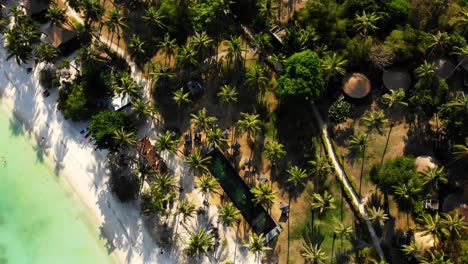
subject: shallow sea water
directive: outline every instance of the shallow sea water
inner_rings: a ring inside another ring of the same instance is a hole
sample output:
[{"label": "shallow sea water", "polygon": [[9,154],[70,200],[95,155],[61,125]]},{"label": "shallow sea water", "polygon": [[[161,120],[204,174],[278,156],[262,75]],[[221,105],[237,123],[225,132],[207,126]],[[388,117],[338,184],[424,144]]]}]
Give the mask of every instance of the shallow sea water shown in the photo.
[{"label": "shallow sea water", "polygon": [[108,253],[105,247],[105,241],[99,236],[98,227],[92,224],[87,215],[85,207],[72,192],[68,186],[43,162],[41,153],[34,142],[18,121],[0,104],[0,264],[62,264],[94,263],[99,264],[114,263],[114,259]]}]

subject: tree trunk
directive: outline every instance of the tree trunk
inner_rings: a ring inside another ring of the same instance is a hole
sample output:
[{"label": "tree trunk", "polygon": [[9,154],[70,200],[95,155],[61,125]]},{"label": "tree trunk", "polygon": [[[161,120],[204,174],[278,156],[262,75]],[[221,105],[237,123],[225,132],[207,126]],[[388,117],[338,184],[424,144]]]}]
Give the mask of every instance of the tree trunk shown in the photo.
[{"label": "tree trunk", "polygon": [[360,174],[359,191],[359,198],[361,198],[361,192],[362,182],[364,166],[365,154],[365,149],[366,147],[364,146],[362,151],[362,155],[361,168]]},{"label": "tree trunk", "polygon": [[336,235],[334,232],[333,237],[332,245],[331,254],[331,258],[330,260],[332,260],[329,262],[334,263],[334,249],[336,237]]},{"label": "tree trunk", "polygon": [[387,148],[388,146],[391,133],[394,126],[394,122],[391,122],[390,127],[387,138],[385,147],[383,153],[381,160],[381,164],[383,164],[385,153],[386,155]]}]

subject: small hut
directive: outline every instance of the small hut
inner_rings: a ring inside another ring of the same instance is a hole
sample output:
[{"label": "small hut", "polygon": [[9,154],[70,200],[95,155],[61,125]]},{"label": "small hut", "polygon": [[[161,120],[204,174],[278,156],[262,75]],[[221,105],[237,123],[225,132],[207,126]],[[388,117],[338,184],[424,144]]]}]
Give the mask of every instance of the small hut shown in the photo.
[{"label": "small hut", "polygon": [[411,83],[411,79],[409,74],[406,70],[396,69],[393,69],[386,71],[383,73],[382,80],[385,87],[390,90],[395,90],[402,89],[406,92],[410,87]]},{"label": "small hut", "polygon": [[434,168],[436,165],[432,157],[430,156],[418,156],[415,161],[416,169],[419,172],[424,171],[429,168]]},{"label": "small hut", "polygon": [[350,73],[343,78],[342,85],[343,92],[348,96],[355,99],[361,99],[365,97],[370,93],[371,89],[371,84],[369,79],[364,75],[360,73]]},{"label": "small hut", "polygon": [[435,65],[435,67],[434,71],[437,76],[444,79],[448,79],[453,75],[455,67],[451,61],[447,59],[443,58],[439,58],[434,61]]},{"label": "small hut", "polygon": [[63,56],[67,56],[76,50],[80,47],[80,42],[78,39],[78,33],[73,29],[68,29],[61,26],[56,25],[52,25],[43,32],[46,34],[51,44],[60,51]]},{"label": "small hut", "polygon": [[33,20],[36,20],[41,22],[45,22],[46,20],[46,16],[48,8],[49,8],[50,0],[26,0],[23,5],[26,11],[26,14],[30,16]]}]

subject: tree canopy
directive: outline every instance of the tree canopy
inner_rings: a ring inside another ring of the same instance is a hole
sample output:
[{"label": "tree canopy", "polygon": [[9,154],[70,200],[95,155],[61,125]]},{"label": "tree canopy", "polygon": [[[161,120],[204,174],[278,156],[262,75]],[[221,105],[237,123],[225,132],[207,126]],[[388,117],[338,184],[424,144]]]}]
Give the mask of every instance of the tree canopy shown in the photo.
[{"label": "tree canopy", "polygon": [[90,125],[90,130],[93,136],[96,141],[96,144],[99,149],[104,149],[115,150],[118,146],[115,141],[113,136],[116,131],[123,128],[126,132],[130,132],[131,130],[130,122],[127,116],[122,112],[109,110],[105,110],[92,117]]}]

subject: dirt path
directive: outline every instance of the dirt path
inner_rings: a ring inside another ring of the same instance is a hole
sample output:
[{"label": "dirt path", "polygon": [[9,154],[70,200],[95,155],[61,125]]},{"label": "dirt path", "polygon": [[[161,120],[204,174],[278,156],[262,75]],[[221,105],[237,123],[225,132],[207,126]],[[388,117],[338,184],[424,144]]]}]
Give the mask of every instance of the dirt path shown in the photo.
[{"label": "dirt path", "polygon": [[381,247],[380,242],[371,223],[368,219],[368,216],[363,203],[360,198],[357,194],[349,181],[348,177],[338,161],[336,154],[333,149],[331,142],[330,137],[327,130],[327,125],[326,125],[314,104],[313,106],[313,111],[321,129],[328,156],[331,160],[338,177],[342,183],[351,195],[352,201],[355,206],[357,206],[362,217],[365,221],[372,239],[374,247],[382,260],[387,263]]}]

